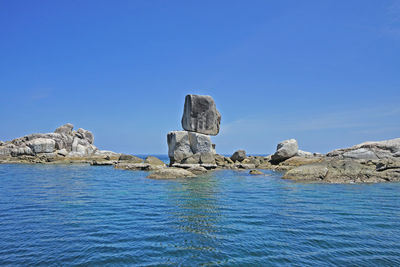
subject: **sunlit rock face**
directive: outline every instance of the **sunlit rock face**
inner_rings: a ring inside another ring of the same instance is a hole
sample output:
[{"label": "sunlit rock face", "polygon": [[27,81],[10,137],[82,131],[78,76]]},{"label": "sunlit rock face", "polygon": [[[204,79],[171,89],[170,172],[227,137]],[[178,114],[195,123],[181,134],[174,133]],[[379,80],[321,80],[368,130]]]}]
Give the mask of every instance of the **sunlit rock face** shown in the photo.
[{"label": "sunlit rock face", "polygon": [[179,162],[177,163],[189,161],[192,163],[200,163],[201,160],[205,161],[206,155],[214,155],[215,151],[212,144],[210,136],[202,134],[192,132],[184,131],[172,131],[167,134],[168,149],[168,153],[171,163]]},{"label": "sunlit rock face", "polygon": [[28,135],[5,142],[0,143],[0,156],[6,157],[29,156],[35,156],[54,153],[57,155],[67,157],[69,156],[74,157],[89,157],[95,154],[100,156],[103,152],[97,149],[97,147],[93,145],[94,141],[94,137],[91,131],[80,128],[76,131],[73,130],[74,126],[68,123],[59,127],[52,133],[37,133]]},{"label": "sunlit rock face", "polygon": [[184,130],[194,132],[210,135],[218,135],[220,127],[221,116],[217,109],[214,100],[211,96],[201,95],[190,95],[192,94],[186,96],[185,100],[183,117],[182,118],[182,126]]}]

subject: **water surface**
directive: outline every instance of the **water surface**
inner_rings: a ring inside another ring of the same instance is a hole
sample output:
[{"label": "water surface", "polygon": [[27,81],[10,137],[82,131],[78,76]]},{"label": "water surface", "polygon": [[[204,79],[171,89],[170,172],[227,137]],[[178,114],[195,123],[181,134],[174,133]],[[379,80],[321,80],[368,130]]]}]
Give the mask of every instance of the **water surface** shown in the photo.
[{"label": "water surface", "polygon": [[148,173],[119,170],[106,166],[93,167],[85,165],[0,165],[0,264],[13,266],[24,265],[62,266],[75,265],[95,266],[102,265],[174,266],[178,265],[231,266],[255,265],[364,266],[400,266],[400,183],[350,185],[304,184],[282,180],[279,173],[264,171],[272,176],[251,176],[244,172],[220,171],[199,178],[178,180],[151,180],[145,178]]}]

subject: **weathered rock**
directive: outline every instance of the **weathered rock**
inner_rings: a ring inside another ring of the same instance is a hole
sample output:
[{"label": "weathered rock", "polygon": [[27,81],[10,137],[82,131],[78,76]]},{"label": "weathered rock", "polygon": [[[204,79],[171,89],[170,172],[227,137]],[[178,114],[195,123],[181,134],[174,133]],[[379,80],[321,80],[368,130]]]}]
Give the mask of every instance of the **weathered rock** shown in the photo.
[{"label": "weathered rock", "polygon": [[123,162],[118,162],[113,166],[117,169],[129,170],[133,170],[138,171],[138,170],[143,171],[149,171],[162,169],[167,167],[164,165],[154,165],[147,163],[136,163],[121,161]]},{"label": "weathered rock", "polygon": [[95,166],[103,166],[114,165],[115,163],[115,161],[105,160],[100,160],[102,161],[97,160],[93,160],[90,164],[90,165]]},{"label": "weathered rock", "polygon": [[394,181],[400,181],[400,161],[374,160],[361,160],[347,159],[343,160],[329,159],[328,160],[299,167],[289,170],[282,178],[300,181],[332,183],[370,183]]},{"label": "weathered rock", "polygon": [[122,154],[106,150],[96,150],[93,156],[96,157],[103,158],[109,160],[119,160],[119,159]]},{"label": "weathered rock", "polygon": [[27,146],[19,146],[21,147],[17,147],[11,150],[11,156],[16,157],[22,155],[32,155],[34,154],[31,148]]},{"label": "weathered rock", "polygon": [[190,171],[178,168],[165,168],[151,172],[147,177],[147,178],[156,179],[168,179],[185,178],[189,178],[196,177],[196,175],[191,172]]},{"label": "weathered rock", "polygon": [[147,156],[144,162],[145,163],[147,163],[151,165],[156,165],[165,166],[166,164],[162,161],[156,157],[152,156]]},{"label": "weathered rock", "polygon": [[200,162],[200,153],[196,153],[198,154],[193,154],[193,155],[181,161],[181,163],[186,164],[199,164]]},{"label": "weathered rock", "polygon": [[300,150],[299,149],[296,155],[296,156],[303,157],[313,157],[314,155],[313,153],[305,151]]},{"label": "weathered rock", "polygon": [[57,128],[54,132],[55,133],[63,134],[68,135],[72,135],[72,131],[74,127],[71,123],[67,123],[67,124],[61,126]]},{"label": "weathered rock", "polygon": [[92,132],[89,131],[81,128],[79,128],[77,132],[77,134],[83,136],[81,137],[89,142],[89,144],[93,144],[94,142],[94,137],[92,133]]},{"label": "weathered rock", "polygon": [[280,162],[290,158],[291,157],[295,156],[298,152],[298,145],[296,140],[294,139],[291,139],[283,141],[277,145],[277,151],[271,156],[272,161],[276,162]]},{"label": "weathered rock", "polygon": [[59,155],[64,157],[68,155],[68,151],[65,149],[60,149],[62,150],[58,150],[55,152]]},{"label": "weathered rock", "polygon": [[221,116],[217,109],[214,101],[211,96],[199,95],[187,95],[185,99],[184,111],[182,119],[182,126],[185,130],[204,134],[213,135],[218,135],[220,127]]},{"label": "weathered rock", "polygon": [[246,152],[243,150],[239,150],[235,152],[234,153],[230,158],[233,162],[238,162],[239,160],[239,162],[243,161],[246,157]]},{"label": "weathered rock", "polygon": [[196,133],[192,132],[188,132],[189,141],[190,147],[192,151],[193,154],[204,152],[209,152],[215,154],[211,140],[210,136],[203,134]]},{"label": "weathered rock", "polygon": [[200,163],[203,164],[215,164],[215,161],[214,154],[210,152],[201,152],[200,155]]},{"label": "weathered rock", "polygon": [[23,163],[43,163],[60,161],[62,163],[89,163],[93,160],[108,159],[118,159],[119,154],[108,151],[99,151],[93,144],[94,138],[92,132],[82,129],[78,129],[78,131],[73,131],[73,124],[66,124],[56,129],[54,133],[40,133],[30,134],[7,142],[2,146],[0,148],[0,155],[3,159],[9,157],[11,158],[6,162]]},{"label": "weathered rock", "polygon": [[189,136],[187,131],[173,131],[168,133],[167,137],[168,147],[168,153],[171,163],[178,162],[180,162],[186,158],[187,158],[193,155],[192,149],[191,149],[189,140]]},{"label": "weathered rock", "polygon": [[233,164],[234,163],[232,159],[229,157],[224,157],[225,162],[228,164]]},{"label": "weathered rock", "polygon": [[192,167],[188,169],[187,170],[196,175],[199,175],[207,173],[208,171],[207,169],[201,166],[196,166]]},{"label": "weathered rock", "polygon": [[[168,145],[168,153],[170,160],[171,164],[176,163],[201,163],[200,156],[202,154],[207,153],[207,155],[214,155],[215,151],[212,146],[211,140],[209,136],[202,134],[185,131],[173,131],[168,133],[167,137]],[[209,162],[213,162],[212,160],[208,160]]]},{"label": "weathered rock", "polygon": [[121,154],[119,158],[119,161],[129,161],[131,163],[143,163],[143,159],[140,158],[132,155],[125,154]]},{"label": "weathered rock", "polygon": [[27,146],[29,146],[34,153],[50,153],[55,151],[55,141],[52,139],[40,138],[38,138],[31,141],[27,142]]},{"label": "weathered rock", "polygon": [[339,149],[332,151],[327,154],[327,157],[331,157],[335,158],[344,159],[348,158],[353,159],[378,159],[396,158],[400,156],[400,137],[399,138],[381,141],[366,142],[353,146],[349,148]]},{"label": "weathered rock", "polygon": [[214,157],[215,161],[218,166],[224,166],[226,164],[224,158],[226,158],[222,155],[220,155],[216,154]]},{"label": "weathered rock", "polygon": [[239,169],[255,169],[255,165],[253,164],[247,164],[239,163],[235,163],[234,166]]}]

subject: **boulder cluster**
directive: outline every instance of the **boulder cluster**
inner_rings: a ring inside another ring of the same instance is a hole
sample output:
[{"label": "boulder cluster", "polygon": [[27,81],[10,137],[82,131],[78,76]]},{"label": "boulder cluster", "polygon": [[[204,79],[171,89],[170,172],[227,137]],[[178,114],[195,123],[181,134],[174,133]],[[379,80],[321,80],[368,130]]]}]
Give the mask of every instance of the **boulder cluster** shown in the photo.
[{"label": "boulder cluster", "polygon": [[172,131],[167,134],[168,154],[171,166],[176,166],[180,164],[198,164],[215,165],[215,161],[214,157],[216,153],[215,146],[211,140],[210,135],[216,135],[219,133],[221,118],[220,114],[216,108],[216,104],[211,96],[201,95],[187,95],[185,98],[184,110],[181,122],[183,130],[179,131]]},{"label": "boulder cluster", "polygon": [[0,160],[8,162],[28,162],[32,163],[51,162],[67,160],[70,161],[77,161],[88,160],[94,158],[118,158],[120,154],[109,151],[99,150],[94,144],[94,137],[91,131],[80,128],[77,131],[73,130],[74,126],[68,123],[59,127],[52,133],[39,133],[27,135],[10,141],[0,142]]},{"label": "boulder cluster", "polygon": [[330,183],[368,183],[400,181],[400,138],[376,142],[367,142],[347,148],[334,150],[326,154],[313,153],[300,150],[297,141],[293,139],[286,140],[279,143],[274,154],[267,156],[248,156],[244,150],[236,150],[231,157],[217,154],[210,137],[217,135],[220,129],[221,117],[211,96],[197,95],[187,95],[185,99],[184,110],[181,122],[183,130],[177,131],[172,131],[167,134],[168,154],[170,161],[169,167],[158,158],[150,156],[144,159],[131,155],[122,154],[98,149],[94,144],[94,137],[91,131],[80,128],[74,131],[74,126],[68,123],[59,127],[52,133],[41,133],[28,135],[9,141],[4,142],[0,141],[0,163],[89,163],[93,165],[113,165],[118,169],[129,170],[150,171],[148,178],[158,179],[181,178],[188,178],[202,175],[212,170],[225,169],[239,170],[248,169],[250,175],[266,176],[263,170],[273,170],[285,172],[282,178],[298,181]]}]

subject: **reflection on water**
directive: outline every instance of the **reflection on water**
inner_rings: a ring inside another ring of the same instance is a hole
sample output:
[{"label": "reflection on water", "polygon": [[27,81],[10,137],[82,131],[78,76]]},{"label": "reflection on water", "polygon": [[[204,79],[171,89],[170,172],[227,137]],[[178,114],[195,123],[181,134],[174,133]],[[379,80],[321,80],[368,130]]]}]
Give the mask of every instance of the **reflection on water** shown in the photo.
[{"label": "reflection on water", "polygon": [[280,179],[279,174],[271,172],[272,176],[252,176],[245,172],[220,171],[194,179],[168,180],[151,180],[145,178],[148,173],[116,170],[111,167],[28,165],[0,165],[0,265],[19,266],[41,265],[46,266],[82,265],[87,266],[111,265],[168,266],[226,265],[243,266],[289,265],[310,266],[342,265],[361,266],[400,266],[400,244],[397,239],[400,234],[400,184],[354,185],[323,185],[295,183]]},{"label": "reflection on water", "polygon": [[[217,195],[219,192],[217,181],[209,175],[198,179],[190,179],[184,180],[174,183],[168,184],[168,200],[175,207],[169,215],[175,223],[175,227],[181,231],[181,239],[176,239],[179,241],[177,245],[184,249],[215,250],[216,248],[212,246],[217,241],[216,236],[219,220],[221,215]],[[184,239],[184,243],[179,243]]]}]

